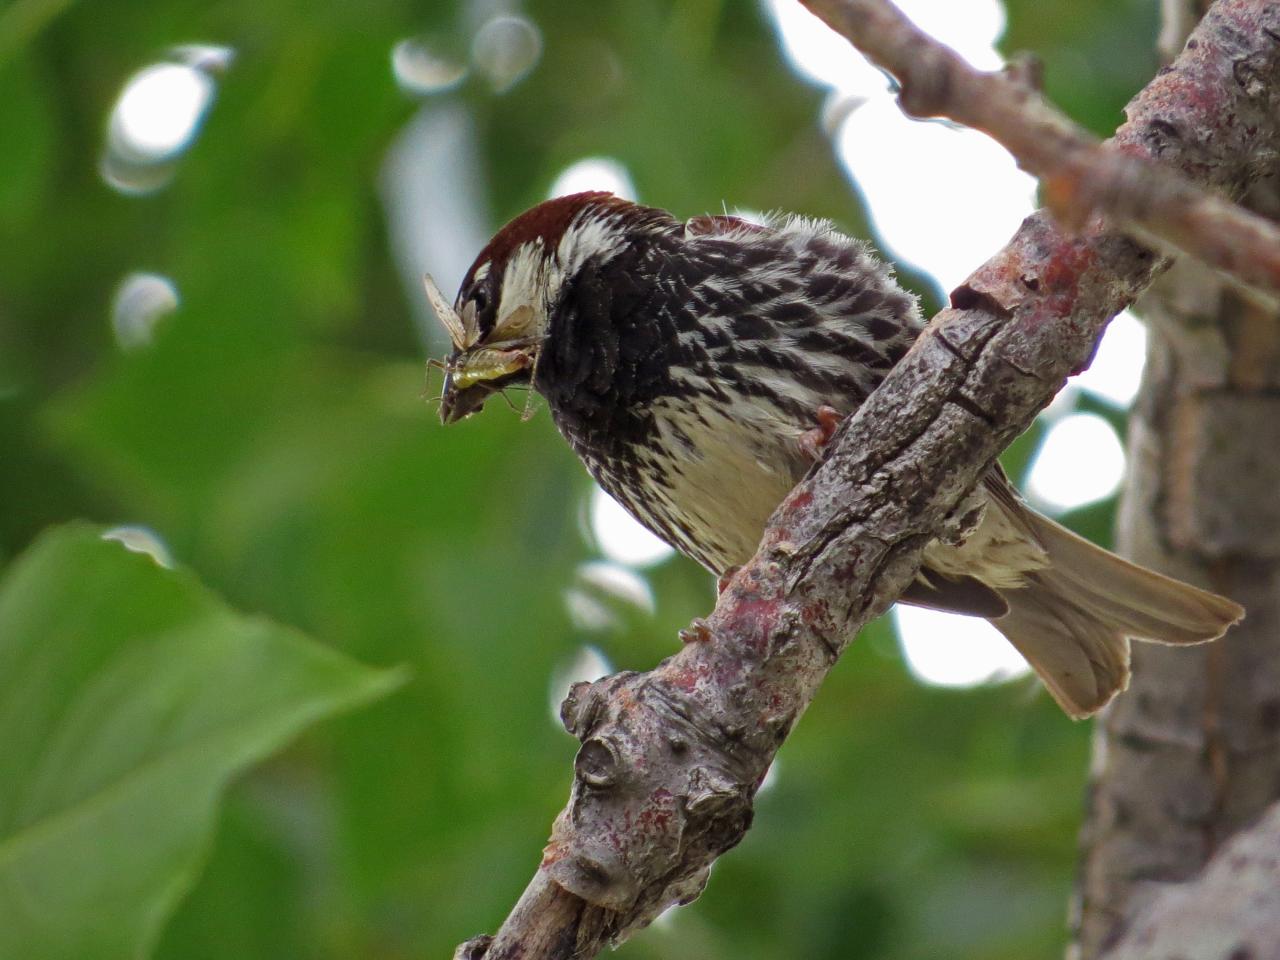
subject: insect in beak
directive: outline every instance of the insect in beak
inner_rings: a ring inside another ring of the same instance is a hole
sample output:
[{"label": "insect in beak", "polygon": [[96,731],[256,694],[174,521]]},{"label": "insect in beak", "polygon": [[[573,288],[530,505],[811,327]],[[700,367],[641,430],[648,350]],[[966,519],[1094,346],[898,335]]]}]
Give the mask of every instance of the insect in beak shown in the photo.
[{"label": "insect in beak", "polygon": [[451,386],[454,390],[462,391],[483,383],[492,383],[506,379],[531,367],[536,353],[531,344],[508,343],[473,350],[446,363],[446,367]]},{"label": "insect in beak", "polygon": [[520,335],[528,330],[533,314],[532,307],[521,305],[502,318],[490,334],[488,345],[479,346],[480,335],[473,302],[468,303],[460,313],[450,305],[431,278],[426,276],[424,282],[429,301],[449,335],[454,348],[454,355],[442,364],[446,374],[440,409],[442,422],[447,423],[462,419],[479,410],[488,397],[517,380],[530,379],[539,351],[534,337]]},{"label": "insect in beak", "polygon": [[442,422],[448,423],[460,420],[479,410],[488,397],[519,380],[527,380],[536,360],[536,349],[531,345],[519,347],[499,348],[483,348],[460,356],[446,363],[446,375],[440,409]]}]

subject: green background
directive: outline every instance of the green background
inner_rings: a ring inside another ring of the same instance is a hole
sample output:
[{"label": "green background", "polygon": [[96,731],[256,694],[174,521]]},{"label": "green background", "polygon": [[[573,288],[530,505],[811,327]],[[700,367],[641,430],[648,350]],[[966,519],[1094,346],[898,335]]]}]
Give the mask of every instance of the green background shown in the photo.
[{"label": "green background", "polygon": [[[409,666],[408,684],[374,705],[325,723],[236,782],[225,799],[207,867],[156,946],[163,959],[447,957],[458,940],[494,929],[527,880],[567,786],[575,743],[550,720],[550,676],[592,642],[619,668],[646,669],[675,647],[675,631],[712,604],[709,577],[681,558],[647,572],[658,601],[654,616],[623,608],[613,629],[575,631],[562,600],[579,564],[599,557],[580,520],[589,481],[542,412],[526,424],[497,406],[461,427],[442,429],[426,396],[420,315],[394,263],[378,179],[389,146],[418,111],[449,104],[469,113],[481,149],[473,184],[497,224],[543,197],[558,171],[583,155],[606,154],[627,164],[643,200],[689,215],[730,206],[801,211],[867,233],[856,190],[844,178],[818,120],[823,94],[790,72],[765,15],[753,2],[542,0],[522,8],[543,34],[543,57],[525,80],[501,95],[475,77],[448,93],[416,98],[397,88],[388,59],[397,40],[423,34],[463,58],[483,4],[373,0],[64,3],[21,0],[0,11],[0,561],[8,565],[47,526],[76,518],[150,526],[183,564],[235,608],[267,615],[373,667]],[[705,896],[622,949],[621,958],[1050,958],[1062,945],[1087,756],[1088,727],[1067,722],[1029,682],[965,692],[921,687],[907,675],[888,625],[876,624],[851,649],[782,753],[776,785],[762,796],[752,834],[716,867]],[[1033,50],[1045,61],[1049,96],[1101,134],[1115,128],[1123,104],[1155,70],[1156,0],[1015,0],[1004,50]],[[237,51],[201,132],[165,189],[143,197],[116,193],[98,175],[107,116],[125,80],[179,43],[224,43]],[[111,299],[123,276],[138,269],[172,277],[183,301],[144,350],[121,351],[110,330]],[[1067,519],[1106,543],[1112,510],[1104,503]],[[1008,456],[1016,476],[1036,443],[1033,431]]]}]

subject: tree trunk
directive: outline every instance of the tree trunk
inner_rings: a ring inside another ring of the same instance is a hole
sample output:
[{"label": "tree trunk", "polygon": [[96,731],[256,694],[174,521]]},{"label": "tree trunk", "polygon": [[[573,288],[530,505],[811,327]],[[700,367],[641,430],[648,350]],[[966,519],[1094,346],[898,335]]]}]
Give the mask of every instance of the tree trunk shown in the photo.
[{"label": "tree trunk", "polygon": [[1106,953],[1105,960],[1272,960],[1280,956],[1280,805],[1274,805],[1257,825],[1232,837],[1194,882],[1167,886],[1151,905],[1137,914],[1119,943]]},{"label": "tree trunk", "polygon": [[[1280,318],[1195,264],[1182,261],[1153,288],[1138,306],[1151,331],[1146,376],[1129,425],[1130,473],[1120,511],[1117,541],[1121,553],[1147,566],[1222,592],[1245,605],[1248,617],[1221,641],[1191,650],[1136,644],[1131,688],[1108,709],[1095,730],[1093,770],[1082,847],[1073,956],[1093,960],[1123,938],[1135,917],[1164,887],[1192,880],[1227,838],[1257,818],[1280,797],[1280,442]],[[1169,0],[1162,47],[1200,10],[1198,0]],[[1251,191],[1247,205],[1273,218],[1280,209],[1280,192],[1273,177]]]}]

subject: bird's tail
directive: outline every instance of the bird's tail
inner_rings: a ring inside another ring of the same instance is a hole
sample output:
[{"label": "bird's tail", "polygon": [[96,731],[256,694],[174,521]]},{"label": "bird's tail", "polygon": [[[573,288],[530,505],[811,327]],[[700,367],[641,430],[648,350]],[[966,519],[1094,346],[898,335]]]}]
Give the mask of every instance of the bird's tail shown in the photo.
[{"label": "bird's tail", "polygon": [[1244,609],[1231,600],[1140,567],[1087,541],[1052,521],[1024,507],[1020,520],[1028,525],[1048,555],[1049,566],[1026,575],[1025,587],[999,590],[1009,605],[1009,613],[991,622],[1030,663],[1060,706],[1074,718],[1090,716],[1129,684],[1130,638],[1179,645],[1215,640],[1244,615]]}]

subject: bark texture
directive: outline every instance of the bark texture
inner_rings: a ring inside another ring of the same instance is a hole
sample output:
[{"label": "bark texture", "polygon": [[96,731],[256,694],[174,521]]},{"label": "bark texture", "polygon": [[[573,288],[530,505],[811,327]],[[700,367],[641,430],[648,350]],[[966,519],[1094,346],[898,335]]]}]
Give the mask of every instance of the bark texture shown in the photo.
[{"label": "bark texture", "polygon": [[[1134,918],[1166,888],[1196,876],[1222,843],[1280,798],[1280,325],[1274,312],[1240,296],[1194,262],[1182,262],[1160,280],[1139,304],[1150,330],[1147,371],[1130,423],[1130,475],[1120,513],[1119,551],[1147,566],[1204,582],[1245,604],[1249,616],[1224,641],[1177,658],[1158,646],[1134,650],[1134,676],[1129,694],[1115,702],[1095,729],[1094,762],[1082,848],[1074,953],[1085,960],[1098,956],[1134,929]],[[1203,0],[1165,0],[1160,52],[1169,58],[1207,6]],[[1280,213],[1280,194],[1274,165],[1270,177],[1251,188],[1245,205],[1273,219]],[[1270,951],[1239,956],[1280,956],[1274,943]],[[1248,923],[1247,910],[1234,921]]]},{"label": "bark texture", "polygon": [[[963,284],[916,345],[837,435],[828,457],[793,492],[774,515],[756,556],[734,577],[711,616],[685,632],[685,648],[648,673],[627,673],[576,686],[562,709],[566,727],[581,740],[569,804],[557,819],[539,871],[497,935],[469,940],[457,953],[467,959],[588,957],[649,922],[665,908],[697,897],[713,859],[740,841],[751,820],[753,795],[782,742],[857,629],[889,606],[916,573],[924,546],[937,536],[959,537],[974,520],[965,496],[1001,450],[1028,425],[1070,374],[1085,365],[1107,321],[1136,297],[1165,264],[1159,256],[1095,223],[1079,237],[1065,237],[1042,214],[1028,218],[1012,242]],[[1277,111],[1271,85],[1237,83],[1232,66],[1241,61],[1270,77],[1278,67],[1280,8],[1250,0],[1222,0],[1197,33],[1198,43],[1136,98],[1114,143],[1121,152],[1161,161],[1205,187],[1236,196],[1256,174],[1258,153],[1277,153]]]},{"label": "bark texture", "polygon": [[[1131,689],[1108,709],[1095,731],[1094,762],[1083,843],[1076,936],[1079,957],[1095,958],[1125,934],[1133,917],[1166,886],[1194,878],[1220,845],[1280,798],[1280,323],[1274,313],[1245,300],[1194,263],[1179,263],[1141,302],[1151,332],[1146,377],[1130,422],[1130,473],[1117,534],[1120,552],[1146,566],[1210,586],[1244,604],[1249,614],[1223,641],[1175,655],[1169,648],[1143,644],[1134,649]],[[1278,208],[1274,178],[1250,193],[1251,204],[1271,214]],[[1280,957],[1280,946],[1269,952],[1243,956]],[[1185,951],[1182,957],[1216,956]]]},{"label": "bark texture", "polygon": [[[1130,422],[1130,471],[1118,529],[1118,549],[1138,562],[1225,589],[1248,608],[1248,617],[1224,641],[1177,658],[1161,647],[1135,650],[1132,690],[1114,704],[1095,730],[1094,766],[1082,842],[1074,954],[1094,958],[1122,938],[1132,948],[1133,919],[1163,890],[1195,876],[1221,843],[1280,797],[1280,492],[1280,329],[1275,314],[1241,298],[1196,263],[1182,262],[1158,282],[1139,305],[1151,331],[1146,377]],[[1172,58],[1208,5],[1204,0],[1164,0],[1160,51]],[[1275,175],[1251,189],[1247,205],[1273,219],[1280,211]]]},{"label": "bark texture", "polygon": [[1106,960],[1270,960],[1280,957],[1280,808],[1273,808],[1257,826],[1232,838],[1196,880],[1164,891],[1151,906],[1141,912],[1118,944],[1106,954]]}]

